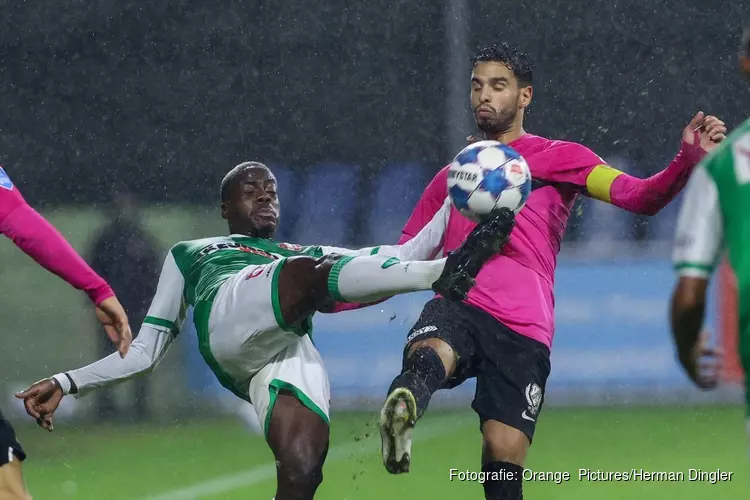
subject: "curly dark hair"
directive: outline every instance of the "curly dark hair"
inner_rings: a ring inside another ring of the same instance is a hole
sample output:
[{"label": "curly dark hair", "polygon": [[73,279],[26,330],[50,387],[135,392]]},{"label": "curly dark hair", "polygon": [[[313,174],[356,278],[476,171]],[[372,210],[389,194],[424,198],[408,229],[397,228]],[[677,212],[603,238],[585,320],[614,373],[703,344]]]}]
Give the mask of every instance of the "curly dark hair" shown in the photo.
[{"label": "curly dark hair", "polygon": [[475,55],[471,57],[472,67],[479,62],[499,62],[507,66],[513,72],[521,86],[528,86],[532,84],[532,64],[528,55],[510,46],[504,42],[483,48]]}]

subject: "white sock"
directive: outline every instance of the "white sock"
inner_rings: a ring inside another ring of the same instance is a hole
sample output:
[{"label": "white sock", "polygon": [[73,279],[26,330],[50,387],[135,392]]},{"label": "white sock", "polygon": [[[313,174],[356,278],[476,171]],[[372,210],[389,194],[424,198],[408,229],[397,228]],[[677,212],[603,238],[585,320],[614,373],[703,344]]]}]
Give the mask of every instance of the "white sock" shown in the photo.
[{"label": "white sock", "polygon": [[430,290],[432,285],[440,276],[444,268],[446,259],[430,261],[408,261],[402,262],[397,259],[374,255],[358,257],[342,257],[331,269],[328,280],[328,290],[334,299],[341,302],[369,303],[398,294],[420,291]]}]

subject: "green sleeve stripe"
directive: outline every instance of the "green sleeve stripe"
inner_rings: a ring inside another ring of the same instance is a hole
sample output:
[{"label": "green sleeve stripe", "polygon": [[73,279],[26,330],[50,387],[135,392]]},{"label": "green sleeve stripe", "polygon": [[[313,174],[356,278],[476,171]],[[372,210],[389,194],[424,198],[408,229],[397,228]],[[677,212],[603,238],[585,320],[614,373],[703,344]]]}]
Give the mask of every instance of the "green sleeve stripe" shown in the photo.
[{"label": "green sleeve stripe", "polygon": [[314,258],[318,258],[323,257],[324,253],[321,247],[319,246],[311,246],[304,249],[303,249],[302,253]]},{"label": "green sleeve stripe", "polygon": [[370,255],[374,255],[378,254],[379,250],[380,250],[380,246],[376,246],[378,247],[375,247],[371,250]]},{"label": "green sleeve stripe", "polygon": [[713,271],[714,267],[713,265],[708,265],[699,263],[687,262],[679,262],[674,265],[675,270],[694,269],[704,271],[709,273]]},{"label": "green sleeve stripe", "polygon": [[341,294],[338,282],[341,269],[355,257],[347,256],[349,257],[343,257],[334,264],[329,273],[327,285],[329,293],[334,299],[340,302],[348,302]]},{"label": "green sleeve stripe", "polygon": [[169,329],[171,333],[175,334],[179,332],[176,324],[174,322],[151,316],[147,316],[143,322],[147,324],[151,324],[151,325],[164,327]]}]

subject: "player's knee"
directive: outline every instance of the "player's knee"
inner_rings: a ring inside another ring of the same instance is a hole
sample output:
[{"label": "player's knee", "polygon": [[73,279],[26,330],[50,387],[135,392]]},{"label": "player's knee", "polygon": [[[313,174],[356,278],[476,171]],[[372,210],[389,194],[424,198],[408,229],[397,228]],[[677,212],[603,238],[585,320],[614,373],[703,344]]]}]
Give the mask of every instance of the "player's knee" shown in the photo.
[{"label": "player's knee", "polygon": [[484,423],[482,427],[483,441],[483,462],[509,462],[523,467],[530,444],[528,437],[521,431],[497,421],[489,420]]},{"label": "player's knee", "polygon": [[322,470],[327,447],[326,443],[317,436],[306,437],[301,435],[277,461],[280,482],[283,482],[289,491],[298,491],[300,499],[312,498],[314,493],[322,482],[323,476]]},{"label": "player's knee", "polygon": [[457,361],[457,357],[451,346],[443,340],[438,338],[429,338],[412,343],[408,351],[407,358],[412,356],[419,348],[426,347],[433,349],[440,358],[445,369],[446,376],[450,376],[455,370]]},{"label": "player's knee", "polygon": [[294,499],[312,499],[316,490],[322,482],[323,477],[322,470],[322,463],[318,463],[311,459],[301,456],[290,457],[284,461],[277,461],[279,482],[286,491],[295,492]]}]

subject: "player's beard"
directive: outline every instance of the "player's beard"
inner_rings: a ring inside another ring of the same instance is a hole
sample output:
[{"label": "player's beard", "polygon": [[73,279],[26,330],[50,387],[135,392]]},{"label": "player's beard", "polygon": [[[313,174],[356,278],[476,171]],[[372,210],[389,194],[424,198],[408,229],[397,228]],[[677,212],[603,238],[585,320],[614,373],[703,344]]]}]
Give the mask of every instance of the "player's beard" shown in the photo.
[{"label": "player's beard", "polygon": [[518,105],[519,95],[513,104],[495,112],[494,116],[488,117],[479,117],[475,116],[477,127],[488,137],[494,137],[502,134],[510,130],[516,118],[518,111]]}]

